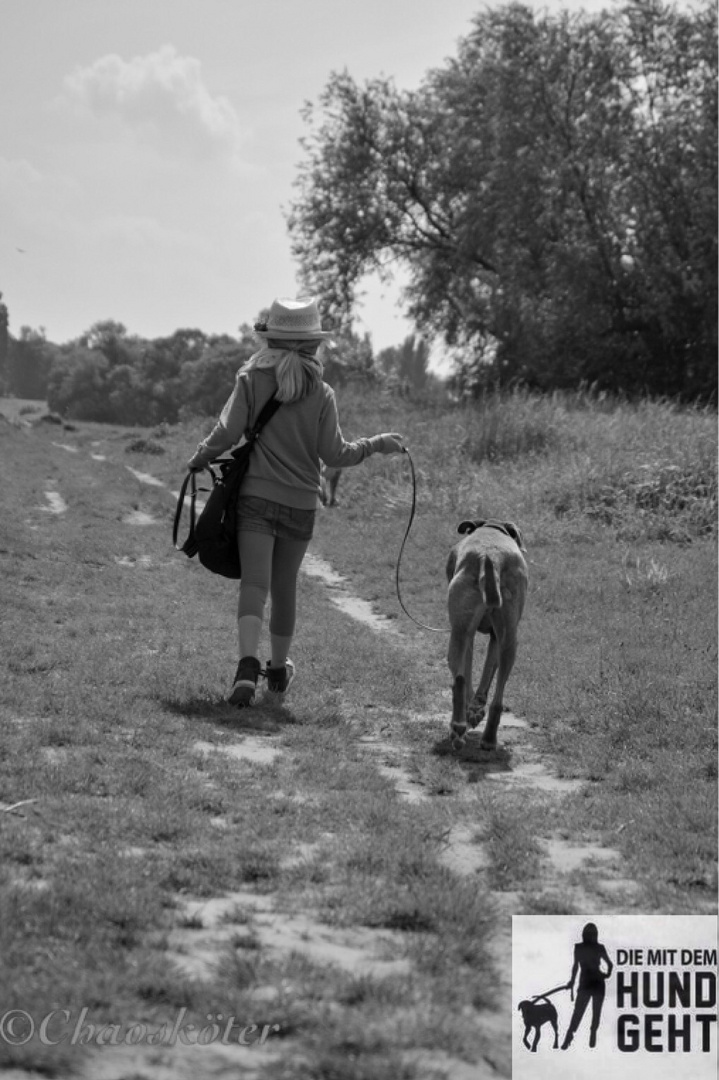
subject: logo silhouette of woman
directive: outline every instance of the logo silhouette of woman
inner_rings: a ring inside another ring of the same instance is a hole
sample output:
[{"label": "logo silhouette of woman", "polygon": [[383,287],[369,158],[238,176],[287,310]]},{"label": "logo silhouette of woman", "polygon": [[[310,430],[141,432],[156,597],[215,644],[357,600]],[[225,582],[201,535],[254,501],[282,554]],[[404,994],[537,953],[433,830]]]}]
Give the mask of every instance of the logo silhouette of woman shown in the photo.
[{"label": "logo silhouette of woman", "polygon": [[[596,925],[590,922],[585,925],[582,931],[582,941],[574,945],[572,973],[566,988],[572,990],[577,973],[580,972],[577,995],[571,1020],[562,1047],[563,1051],[569,1047],[591,1000],[592,1006],[589,1047],[596,1047],[596,1035],[600,1020],[605,994],[605,984],[613,969],[613,965],[607,953],[605,946],[598,941],[598,931]],[[603,960],[607,966],[607,971],[603,970],[601,966]]]}]

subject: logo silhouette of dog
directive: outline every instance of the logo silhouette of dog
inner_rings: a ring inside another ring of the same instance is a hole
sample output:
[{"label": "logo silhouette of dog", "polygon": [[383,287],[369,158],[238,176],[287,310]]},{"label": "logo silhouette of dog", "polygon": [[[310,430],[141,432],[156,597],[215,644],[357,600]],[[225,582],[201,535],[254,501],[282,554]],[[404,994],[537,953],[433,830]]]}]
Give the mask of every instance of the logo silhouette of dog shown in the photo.
[{"label": "logo silhouette of dog", "polygon": [[[525,1027],[523,1037],[523,1044],[533,1052],[536,1052],[541,1034],[541,1028],[545,1023],[549,1023],[554,1033],[554,1049],[558,1049],[558,1016],[555,1006],[545,997],[541,997],[530,1000],[525,1000],[519,1003],[518,1009],[522,1014]],[[531,1047],[528,1038],[533,1028],[536,1032]]]}]

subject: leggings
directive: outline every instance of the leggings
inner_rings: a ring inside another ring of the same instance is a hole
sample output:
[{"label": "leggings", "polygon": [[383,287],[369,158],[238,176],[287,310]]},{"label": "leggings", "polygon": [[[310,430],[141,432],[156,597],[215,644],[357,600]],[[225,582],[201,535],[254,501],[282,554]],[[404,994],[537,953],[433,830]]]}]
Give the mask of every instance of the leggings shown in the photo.
[{"label": "leggings", "polygon": [[253,615],[262,619],[268,592],[271,596],[270,634],[291,637],[294,633],[296,618],[296,589],[299,570],[310,541],[281,538],[262,532],[241,529],[239,533],[239,547],[242,570],[238,616]]}]

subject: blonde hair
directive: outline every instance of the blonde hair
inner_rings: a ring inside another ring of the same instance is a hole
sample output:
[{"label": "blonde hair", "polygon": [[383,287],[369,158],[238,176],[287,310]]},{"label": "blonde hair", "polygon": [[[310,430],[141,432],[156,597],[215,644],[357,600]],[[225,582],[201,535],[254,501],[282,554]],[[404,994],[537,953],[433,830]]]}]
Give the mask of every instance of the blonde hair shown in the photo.
[{"label": "blonde hair", "polygon": [[291,403],[300,400],[312,392],[322,379],[323,371],[322,361],[316,354],[322,339],[281,341],[276,339],[267,341],[270,348],[282,350],[284,354],[276,365],[275,369],[278,386],[276,395],[278,400],[284,403]]}]

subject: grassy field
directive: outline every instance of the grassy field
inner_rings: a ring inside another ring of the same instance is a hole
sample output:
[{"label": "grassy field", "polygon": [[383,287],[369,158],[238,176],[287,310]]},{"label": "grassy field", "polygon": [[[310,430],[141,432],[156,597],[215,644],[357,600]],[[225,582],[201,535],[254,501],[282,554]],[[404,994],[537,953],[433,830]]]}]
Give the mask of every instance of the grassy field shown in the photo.
[{"label": "grassy field", "polygon": [[[399,611],[393,573],[412,498],[406,459],[376,458],[342,476],[338,509],[321,513],[311,549],[347,579],[347,588],[388,618],[395,633],[376,632],[339,611],[321,581],[303,575],[295,657],[299,675],[286,706],[262,704],[246,717],[222,703],[236,663],[235,588],[172,550],[169,527],[185,461],[212,421],[146,430],[39,422],[40,406],[1,423],[5,504],[1,533],[4,680],[0,705],[0,970],[2,1011],[21,1010],[14,1032],[51,1015],[50,1038],[0,1038],[0,1065],[44,1076],[113,1080],[204,1075],[278,1080],[421,1080],[509,1075],[509,1001],[496,991],[507,963],[508,912],[716,912],[716,423],[712,414],[648,402],[636,406],[583,395],[543,398],[520,394],[455,408],[347,390],[339,394],[345,436],[402,430],[418,471],[418,513],[402,567],[402,599],[418,620],[446,624],[444,565],[459,519],[481,515],[512,519],[522,527],[528,551],[530,593],[507,703],[526,726],[500,725],[498,752],[450,754],[446,636],[420,630]],[[181,1014],[210,1045],[132,1044],[131,1025],[160,1032]],[[83,1008],[96,1031],[68,1037]],[[214,1036],[233,1017],[228,1039]]]}]

